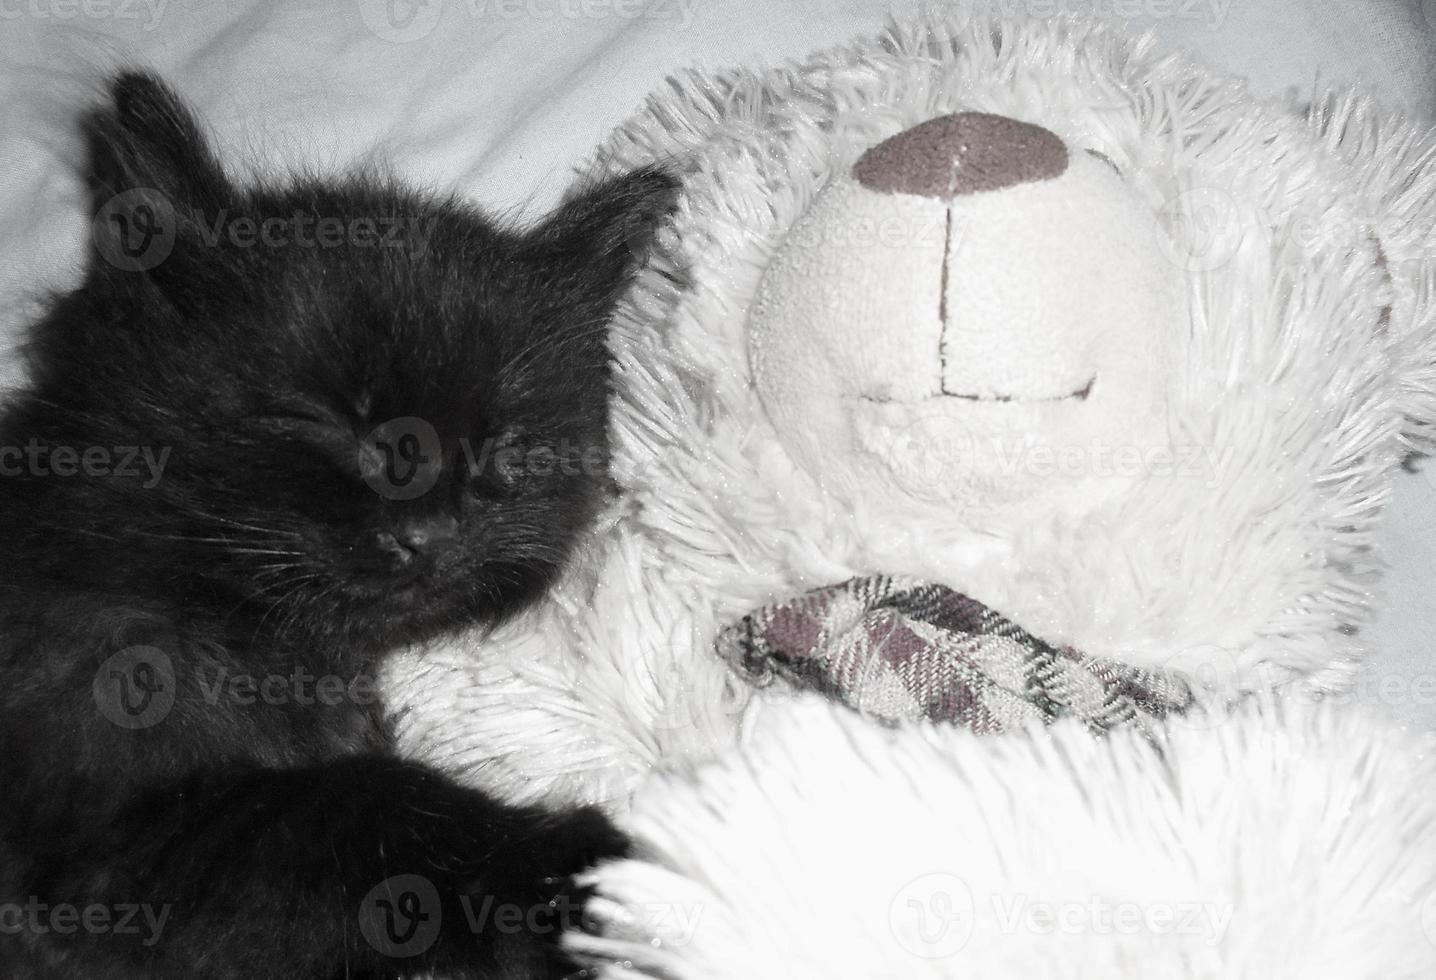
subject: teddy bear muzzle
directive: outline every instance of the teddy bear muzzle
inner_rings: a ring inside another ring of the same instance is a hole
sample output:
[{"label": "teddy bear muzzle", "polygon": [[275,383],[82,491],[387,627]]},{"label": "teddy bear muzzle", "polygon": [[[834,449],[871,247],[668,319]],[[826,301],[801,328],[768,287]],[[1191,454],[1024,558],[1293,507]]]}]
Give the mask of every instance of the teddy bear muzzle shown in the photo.
[{"label": "teddy bear muzzle", "polygon": [[960,504],[987,524],[1042,497],[1094,501],[1111,490],[1105,477],[1053,479],[1003,463],[1036,444],[1053,453],[1093,445],[1163,446],[1168,439],[1163,398],[1174,341],[1185,318],[1185,272],[1158,246],[1164,228],[1142,189],[1099,153],[1036,122],[965,109],[921,120],[866,147],[817,192],[771,255],[748,311],[748,343],[756,391],[795,461],[840,497],[892,505],[894,494]]}]

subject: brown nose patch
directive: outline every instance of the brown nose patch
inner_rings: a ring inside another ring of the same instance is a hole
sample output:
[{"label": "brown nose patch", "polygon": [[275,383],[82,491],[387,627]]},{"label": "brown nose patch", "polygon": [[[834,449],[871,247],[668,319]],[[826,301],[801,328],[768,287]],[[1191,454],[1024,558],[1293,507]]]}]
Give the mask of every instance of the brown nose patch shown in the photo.
[{"label": "brown nose patch", "polygon": [[909,128],[867,150],[854,165],[852,175],[864,188],[883,193],[904,193],[944,199],[986,191],[990,191],[1060,176],[1068,167],[1068,151],[1061,138],[1041,127],[1003,116],[974,112],[965,112],[938,117]]}]

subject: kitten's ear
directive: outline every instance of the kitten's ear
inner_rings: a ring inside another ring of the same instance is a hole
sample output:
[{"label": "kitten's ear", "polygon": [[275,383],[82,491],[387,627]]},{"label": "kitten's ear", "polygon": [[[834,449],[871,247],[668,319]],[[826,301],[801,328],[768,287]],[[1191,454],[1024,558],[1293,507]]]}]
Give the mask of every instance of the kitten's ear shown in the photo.
[{"label": "kitten's ear", "polygon": [[152,74],[130,71],[118,75],[109,86],[109,102],[86,114],[82,126],[88,156],[86,176],[91,199],[95,248],[111,263],[131,271],[145,271],[156,267],[179,239],[194,230],[196,217],[222,208],[231,195],[227,181],[212,154],[193,114],[173,91]]},{"label": "kitten's ear", "polygon": [[110,103],[87,114],[83,126],[88,155],[88,177],[93,203],[97,208],[114,195],[137,189],[155,189],[182,204],[208,204],[227,184],[192,113],[167,85],[152,74],[129,70],[117,76],[109,86]]},{"label": "kitten's ear", "polygon": [[681,184],[677,178],[657,168],[644,168],[587,187],[561,205],[530,237],[530,243],[550,272],[561,293],[578,300],[611,305],[646,256],[664,219],[671,213],[677,201]]}]

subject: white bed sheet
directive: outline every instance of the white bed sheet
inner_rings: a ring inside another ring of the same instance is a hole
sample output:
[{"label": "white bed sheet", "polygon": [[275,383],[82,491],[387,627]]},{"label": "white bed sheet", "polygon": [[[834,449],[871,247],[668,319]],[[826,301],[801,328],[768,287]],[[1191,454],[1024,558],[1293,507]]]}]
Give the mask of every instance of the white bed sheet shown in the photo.
[{"label": "white bed sheet", "polygon": [[[73,284],[78,272],[84,228],[73,121],[109,64],[140,61],[160,69],[208,116],[224,157],[258,170],[308,164],[331,169],[379,154],[403,174],[460,191],[493,208],[526,215],[549,205],[568,183],[572,168],[669,73],[683,67],[773,62],[877,28],[893,4],[886,0],[824,0],[804,4],[756,0],[342,0],[281,3],[247,0],[184,4],[178,0],[0,0],[0,312],[0,383],[19,377],[12,341],[43,290]],[[1320,79],[1366,85],[1392,107],[1436,118],[1436,0],[1010,0],[1013,9],[1041,16],[1060,9],[1097,10],[1150,25],[1167,45],[1190,47],[1214,65],[1249,76],[1256,92],[1302,95]],[[1369,667],[1359,693],[1422,725],[1436,727],[1436,614],[1430,595],[1436,576],[1436,465],[1401,480],[1392,514],[1387,611],[1376,630],[1382,652]]]}]

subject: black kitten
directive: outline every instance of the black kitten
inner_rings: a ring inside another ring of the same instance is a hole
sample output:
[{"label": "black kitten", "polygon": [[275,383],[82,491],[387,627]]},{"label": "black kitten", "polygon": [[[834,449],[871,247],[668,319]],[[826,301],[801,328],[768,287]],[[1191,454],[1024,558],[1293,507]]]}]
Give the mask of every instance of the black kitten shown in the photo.
[{"label": "black kitten", "polygon": [[552,977],[568,968],[553,944],[571,906],[565,877],[626,844],[596,811],[547,812],[504,805],[397,756],[369,677],[382,653],[467,623],[500,621],[542,594],[594,512],[604,484],[608,364],[604,325],[642,250],[676,195],[671,178],[645,170],[580,193],[527,234],[502,229],[458,202],[429,200],[374,179],[240,190],[222,174],[186,108],[153,77],[126,73],[112,84],[111,103],[85,119],[95,217],[88,277],[34,328],[30,385],[0,421],[0,799],[0,973],[4,978],[207,978]]}]

